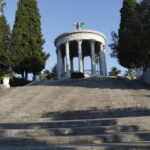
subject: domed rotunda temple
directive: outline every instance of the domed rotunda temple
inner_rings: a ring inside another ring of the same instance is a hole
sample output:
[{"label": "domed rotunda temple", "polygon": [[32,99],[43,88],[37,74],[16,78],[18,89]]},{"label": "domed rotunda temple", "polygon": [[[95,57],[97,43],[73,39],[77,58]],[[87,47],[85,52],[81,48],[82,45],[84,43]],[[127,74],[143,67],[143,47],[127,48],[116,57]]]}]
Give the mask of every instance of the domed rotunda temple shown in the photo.
[{"label": "domed rotunda temple", "polygon": [[[60,35],[56,38],[54,43],[56,47],[57,59],[57,79],[60,80],[64,78],[69,78],[71,77],[71,73],[74,72],[73,61],[73,60],[76,56],[78,59],[78,63],[79,71],[77,72],[85,73],[84,66],[84,61],[83,61],[86,56],[90,56],[91,60],[91,75],[92,77],[101,76],[107,76],[106,58],[105,55],[106,39],[105,35],[99,32],[91,30],[82,30],[79,22],[76,24],[77,30],[69,32],[64,33]],[[96,56],[99,56],[99,71],[96,70]]]}]

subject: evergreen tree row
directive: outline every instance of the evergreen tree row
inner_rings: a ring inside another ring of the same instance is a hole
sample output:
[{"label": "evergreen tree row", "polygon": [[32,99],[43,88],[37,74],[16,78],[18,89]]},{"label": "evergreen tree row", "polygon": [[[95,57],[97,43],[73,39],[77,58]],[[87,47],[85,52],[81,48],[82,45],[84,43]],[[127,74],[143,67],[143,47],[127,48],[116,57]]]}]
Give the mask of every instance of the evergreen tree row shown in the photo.
[{"label": "evergreen tree row", "polygon": [[[0,48],[0,56],[3,51],[5,51],[4,52],[8,58],[2,58],[8,63],[6,63],[0,59],[0,64],[1,66],[1,63],[6,66],[0,67],[1,68],[7,72],[10,68],[15,72],[22,75],[22,77],[27,79],[28,75],[28,73],[33,73],[33,75],[36,75],[40,73],[45,67],[46,60],[48,59],[49,55],[44,52],[43,51],[43,44],[45,43],[41,30],[41,26],[39,10],[37,6],[37,1],[35,0],[19,0],[18,4],[18,8],[17,8],[15,21],[13,29],[12,34],[10,34],[9,27],[3,14],[1,17],[0,24],[0,25],[3,23],[2,27],[4,27],[0,29],[0,41],[3,45],[2,50]],[[3,35],[7,37],[4,41],[4,37],[1,37],[1,32],[3,32],[2,36]],[[1,5],[2,7],[0,8],[3,8],[4,3],[0,0]],[[7,48],[3,48],[4,46]],[[3,9],[0,9],[2,10],[3,13]]]},{"label": "evergreen tree row", "polygon": [[146,68],[146,67],[150,66],[150,35],[150,0],[143,0],[139,3],[136,2],[136,0],[124,0],[123,2],[123,6],[120,11],[121,17],[120,26],[118,32],[119,33],[112,32],[112,38],[113,42],[110,46],[112,50],[111,56],[113,57],[117,57],[120,64],[121,65],[127,68],[142,67]]}]

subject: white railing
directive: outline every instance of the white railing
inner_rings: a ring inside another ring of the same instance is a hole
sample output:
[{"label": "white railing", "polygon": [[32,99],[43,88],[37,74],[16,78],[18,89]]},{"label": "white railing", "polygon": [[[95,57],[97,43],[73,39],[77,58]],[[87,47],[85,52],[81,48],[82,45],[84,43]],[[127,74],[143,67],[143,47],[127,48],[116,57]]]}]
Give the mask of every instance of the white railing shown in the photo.
[{"label": "white railing", "polygon": [[[84,70],[84,74],[91,75],[92,75],[92,70]],[[97,75],[101,74],[100,73],[97,69],[96,74]]]}]

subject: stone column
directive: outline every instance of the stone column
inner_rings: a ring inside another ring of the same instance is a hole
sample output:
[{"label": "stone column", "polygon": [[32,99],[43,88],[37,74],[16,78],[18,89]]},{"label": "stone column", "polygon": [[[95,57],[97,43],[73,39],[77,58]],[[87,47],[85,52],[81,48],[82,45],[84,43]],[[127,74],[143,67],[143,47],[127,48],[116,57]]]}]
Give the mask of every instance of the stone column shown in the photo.
[{"label": "stone column", "polygon": [[65,72],[65,65],[64,60],[65,62],[64,58],[66,57],[62,56],[62,74],[66,73]]},{"label": "stone column", "polygon": [[85,68],[84,63],[84,57],[82,57],[83,67],[83,75],[84,73],[84,66]]},{"label": "stone column", "polygon": [[105,53],[103,44],[101,42],[100,47],[100,52],[99,50],[100,59],[100,75],[103,76],[107,76],[106,62]]},{"label": "stone column", "polygon": [[91,40],[90,45],[91,43],[91,58],[92,72],[92,76],[96,76],[96,66],[95,59],[96,61],[95,56],[95,41]]},{"label": "stone column", "polygon": [[70,78],[71,77],[70,73],[71,67],[70,62],[70,58],[69,47],[69,43],[68,40],[65,44],[66,56],[66,69],[67,77]]},{"label": "stone column", "polygon": [[73,58],[71,58],[71,72],[75,71],[74,70],[73,59]]},{"label": "stone column", "polygon": [[77,43],[78,41],[78,54],[79,68],[79,72],[82,72],[83,74],[83,66],[82,53],[82,40],[78,40]]},{"label": "stone column", "polygon": [[57,79],[60,80],[61,79],[62,69],[62,62],[61,49],[59,48],[57,48]]},{"label": "stone column", "polygon": [[107,68],[106,57],[105,50],[105,46],[103,44],[103,53],[104,57],[103,55],[104,59],[104,63],[105,65],[104,64],[105,72],[105,76],[107,76]]}]

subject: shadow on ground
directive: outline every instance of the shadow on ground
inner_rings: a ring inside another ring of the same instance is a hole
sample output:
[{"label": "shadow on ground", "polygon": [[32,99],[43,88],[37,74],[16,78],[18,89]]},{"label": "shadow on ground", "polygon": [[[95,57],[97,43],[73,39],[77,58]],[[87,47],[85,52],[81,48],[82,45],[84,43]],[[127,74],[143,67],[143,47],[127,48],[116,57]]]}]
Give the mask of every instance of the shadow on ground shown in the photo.
[{"label": "shadow on ground", "polygon": [[143,116],[150,116],[150,109],[144,108],[133,107],[131,108],[123,108],[111,109],[108,107],[107,107],[104,109],[97,109],[96,107],[92,107],[87,110],[78,110],[74,111],[58,112],[49,112],[45,113],[40,117],[45,118],[50,118],[54,120],[61,120],[78,119],[85,119],[87,118],[92,119],[101,118],[116,117],[120,117]]},{"label": "shadow on ground", "polygon": [[137,89],[135,90],[141,89],[145,89],[149,90],[150,88],[146,85],[138,80],[133,80],[133,81],[125,79],[114,77],[109,77],[105,78],[96,78],[80,79],[72,79],[57,81],[40,81],[36,83],[33,85],[31,86],[64,86],[77,87],[94,88],[99,88],[104,89],[102,88],[117,89]]}]

